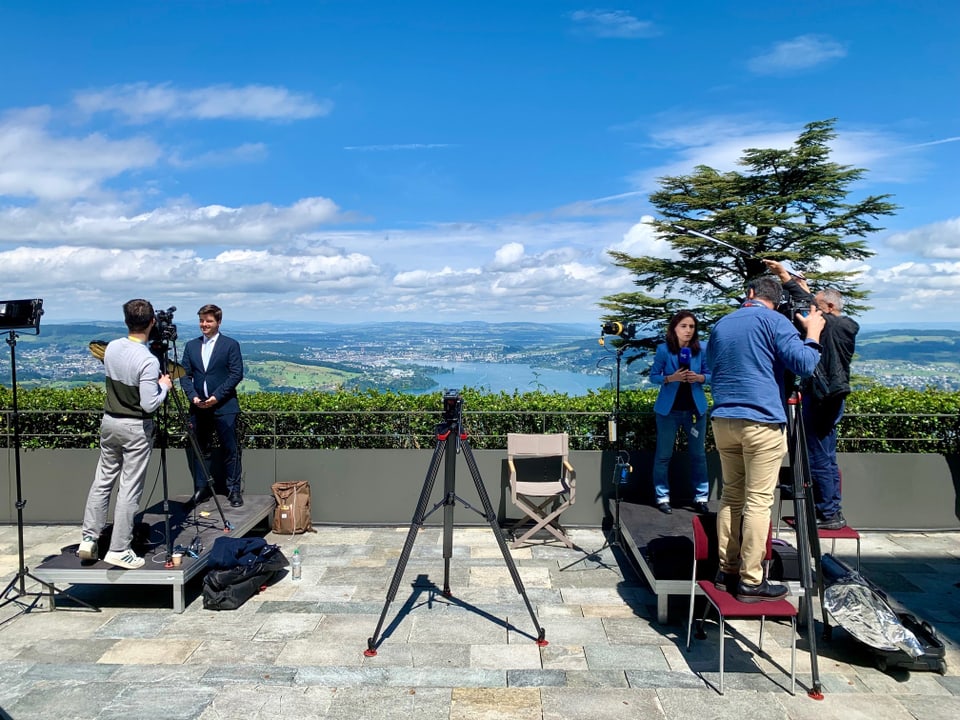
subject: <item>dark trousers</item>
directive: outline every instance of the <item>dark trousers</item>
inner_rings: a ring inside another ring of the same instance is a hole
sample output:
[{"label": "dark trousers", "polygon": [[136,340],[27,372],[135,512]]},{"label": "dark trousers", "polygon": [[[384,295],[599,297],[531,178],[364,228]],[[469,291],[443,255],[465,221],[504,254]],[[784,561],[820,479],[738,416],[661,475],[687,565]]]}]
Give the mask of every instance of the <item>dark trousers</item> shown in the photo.
[{"label": "dark trousers", "polygon": [[841,511],[840,473],[836,458],[837,438],[837,427],[843,415],[846,400],[841,399],[812,400],[803,404],[803,417],[816,510],[818,515],[823,518],[829,518]]},{"label": "dark trousers", "polygon": [[218,439],[223,456],[226,484],[228,493],[241,492],[242,470],[239,445],[237,435],[237,413],[218,415],[211,411],[198,410],[191,413],[190,418],[191,427],[195,433],[201,453],[200,457],[195,457],[193,472],[195,491],[206,488],[206,475],[201,465],[209,455],[214,433]]}]

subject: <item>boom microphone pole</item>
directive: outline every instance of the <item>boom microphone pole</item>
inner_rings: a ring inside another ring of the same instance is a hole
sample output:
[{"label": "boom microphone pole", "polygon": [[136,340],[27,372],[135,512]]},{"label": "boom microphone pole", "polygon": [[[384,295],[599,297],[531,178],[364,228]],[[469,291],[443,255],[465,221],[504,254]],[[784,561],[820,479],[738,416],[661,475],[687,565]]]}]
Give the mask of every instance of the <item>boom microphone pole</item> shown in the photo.
[{"label": "boom microphone pole", "polygon": [[677,229],[683,233],[695,236],[721,245],[736,252],[749,259],[757,260],[762,262],[763,258],[758,257],[754,254],[744,250],[724,241],[707,234],[676,224],[670,224],[670,227]]}]

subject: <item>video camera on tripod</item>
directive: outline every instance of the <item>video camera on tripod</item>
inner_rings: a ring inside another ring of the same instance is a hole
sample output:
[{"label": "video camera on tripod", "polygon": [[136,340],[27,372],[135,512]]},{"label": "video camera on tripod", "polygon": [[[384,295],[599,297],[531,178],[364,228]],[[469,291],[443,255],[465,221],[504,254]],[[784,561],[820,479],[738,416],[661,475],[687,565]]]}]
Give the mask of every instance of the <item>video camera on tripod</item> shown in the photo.
[{"label": "video camera on tripod", "polygon": [[174,323],[174,314],[177,309],[174,305],[165,310],[155,310],[155,322],[148,339],[151,352],[160,359],[162,367],[171,343],[177,341],[177,327]]}]

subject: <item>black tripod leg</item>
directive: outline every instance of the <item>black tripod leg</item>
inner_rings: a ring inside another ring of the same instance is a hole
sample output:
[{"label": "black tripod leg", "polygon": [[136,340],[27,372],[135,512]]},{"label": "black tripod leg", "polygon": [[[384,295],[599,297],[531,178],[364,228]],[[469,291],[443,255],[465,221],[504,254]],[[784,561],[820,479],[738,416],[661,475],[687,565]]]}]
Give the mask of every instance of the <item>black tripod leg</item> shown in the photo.
[{"label": "black tripod leg", "polygon": [[188,421],[186,425],[186,434],[193,450],[198,460],[195,465],[200,467],[223,524],[224,533],[233,530],[233,525],[226,518],[223,510],[215,491],[213,478],[203,459],[196,433],[194,429]]},{"label": "black tripod leg", "polygon": [[[804,520],[811,551],[813,581],[816,586],[821,607],[824,640],[829,640],[832,636],[832,628],[824,601],[824,586],[822,568],[822,553],[816,521],[815,499],[813,493],[813,485],[807,450],[805,430],[801,418],[798,422],[798,444],[803,452],[802,459],[803,483],[804,487],[802,507],[804,512]],[[802,519],[798,515],[797,522]]]},{"label": "black tripod leg", "polygon": [[173,541],[171,529],[168,476],[167,469],[166,446],[166,427],[160,430],[165,436],[161,439],[160,454],[160,463],[162,479],[163,499],[162,508],[164,516],[164,534],[166,550],[165,563],[165,567],[172,568]]},{"label": "black tripod leg", "polygon": [[425,478],[420,497],[399,559],[389,587],[384,606],[373,634],[368,640],[368,645],[363,655],[371,658],[377,654],[376,648],[380,639],[380,635],[390,605],[394,600],[419,530],[422,526],[427,507],[435,482],[446,445],[441,439],[436,445],[427,474]]},{"label": "black tripod leg", "polygon": [[[819,585],[822,607],[822,574],[820,570],[820,547],[816,527],[815,516],[812,512],[813,503],[806,443],[801,416],[799,393],[795,392],[790,400],[788,426],[792,439],[790,447],[795,505],[795,527],[801,574],[801,584],[804,590],[803,605],[808,631],[808,640],[811,663],[811,688],[807,695],[815,699],[823,699],[822,687],[819,675],[817,645],[813,611],[813,592],[815,583]],[[816,580],[814,574],[816,566]]]},{"label": "black tripod leg", "polygon": [[522,597],[532,620],[537,633],[537,645],[544,646],[549,643],[545,640],[545,631],[540,625],[525,590],[523,583],[507,545],[506,541],[489,497],[476,464],[471,448],[467,440],[463,438],[461,445],[465,460],[472,477],[483,507],[485,516],[498,543],[506,565],[518,592]]},{"label": "black tripod leg", "polygon": [[456,499],[455,490],[455,481],[458,435],[455,427],[446,437],[446,455],[444,473],[443,549],[442,554],[444,561],[444,579],[442,593],[444,597],[452,597],[450,586],[450,566],[453,550],[453,524]]}]

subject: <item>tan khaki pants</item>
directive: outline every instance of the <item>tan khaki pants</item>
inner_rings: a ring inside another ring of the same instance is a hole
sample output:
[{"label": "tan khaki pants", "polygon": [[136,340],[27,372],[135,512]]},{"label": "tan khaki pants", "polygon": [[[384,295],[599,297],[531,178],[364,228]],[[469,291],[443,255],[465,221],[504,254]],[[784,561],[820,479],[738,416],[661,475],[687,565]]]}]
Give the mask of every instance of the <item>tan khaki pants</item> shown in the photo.
[{"label": "tan khaki pants", "polygon": [[722,466],[723,487],[717,521],[720,567],[727,572],[739,572],[743,582],[754,585],[763,582],[763,563],[770,527],[771,509],[782,460],[787,451],[786,438],[781,426],[740,419],[713,418],[712,427]]}]

